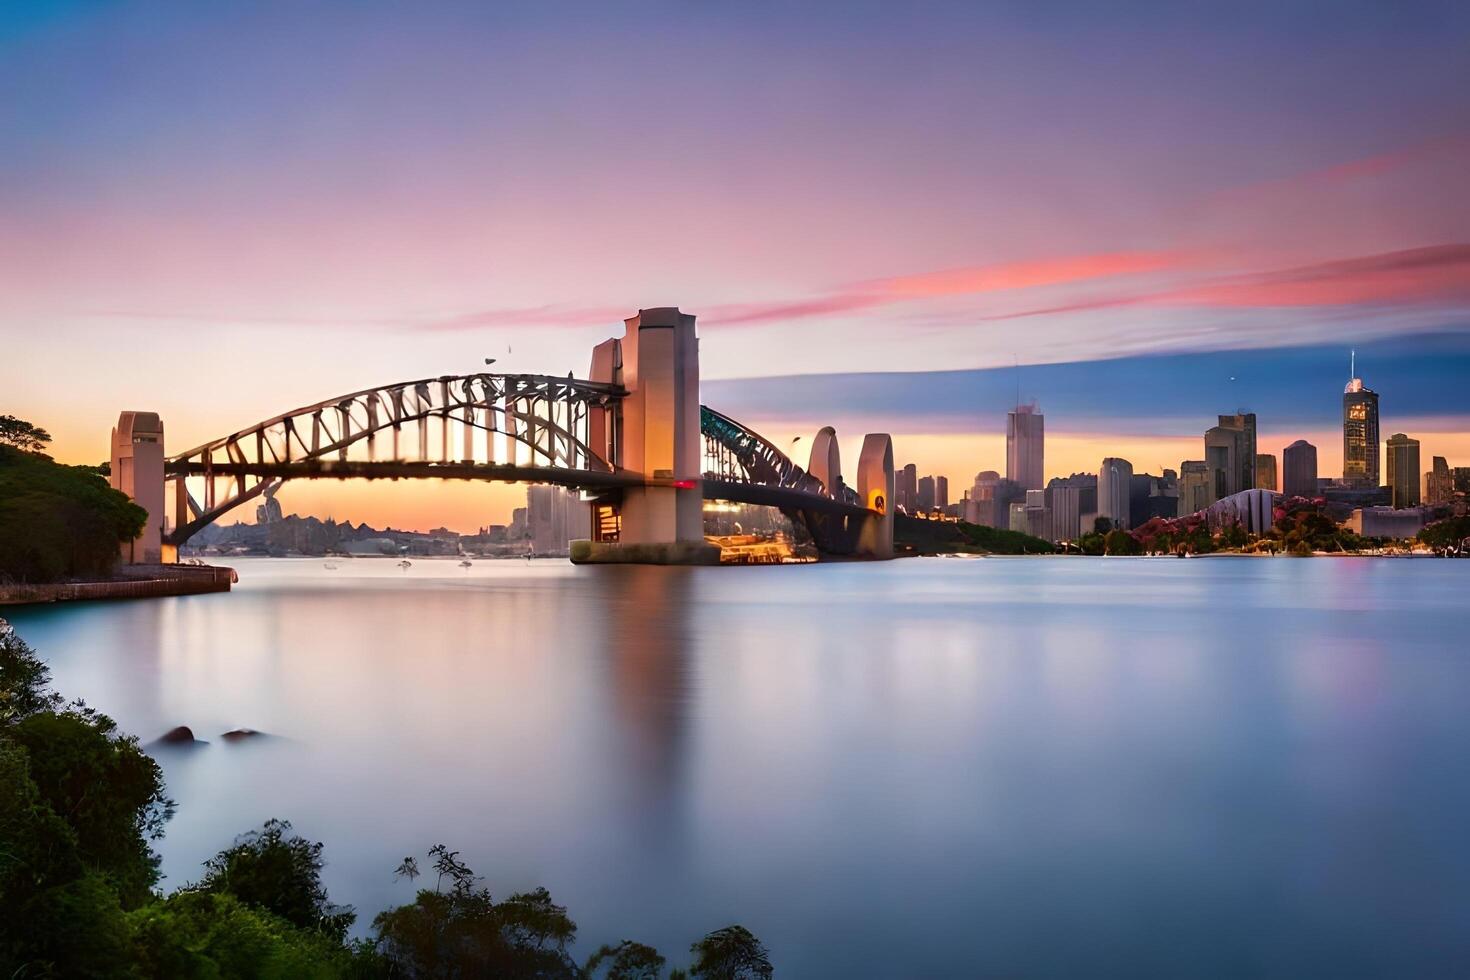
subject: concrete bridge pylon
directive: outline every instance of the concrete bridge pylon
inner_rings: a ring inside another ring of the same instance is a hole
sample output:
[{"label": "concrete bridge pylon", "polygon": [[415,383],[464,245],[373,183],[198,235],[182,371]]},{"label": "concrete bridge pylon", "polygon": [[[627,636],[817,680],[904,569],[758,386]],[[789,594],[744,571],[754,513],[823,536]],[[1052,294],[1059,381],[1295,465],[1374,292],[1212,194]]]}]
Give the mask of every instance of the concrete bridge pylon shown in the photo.
[{"label": "concrete bridge pylon", "polygon": [[594,443],[618,469],[641,475],[644,484],[621,490],[617,499],[594,503],[593,539],[572,544],[572,561],[579,563],[717,564],[720,549],[706,541],[703,533],[702,458],[698,343],[694,315],[682,313],[677,307],[648,308],[625,320],[625,336],[604,341],[593,350],[590,381],[621,385],[628,394],[591,420]]}]

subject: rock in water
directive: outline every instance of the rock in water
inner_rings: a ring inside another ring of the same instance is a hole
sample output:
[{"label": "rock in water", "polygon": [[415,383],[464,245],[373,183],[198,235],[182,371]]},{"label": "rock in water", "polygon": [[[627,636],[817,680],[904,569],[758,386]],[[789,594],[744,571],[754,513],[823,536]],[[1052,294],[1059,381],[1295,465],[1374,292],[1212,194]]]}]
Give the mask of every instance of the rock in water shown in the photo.
[{"label": "rock in water", "polygon": [[228,742],[239,742],[251,739],[264,737],[264,733],[251,729],[243,728],[234,730],[224,733],[221,737]]},{"label": "rock in water", "polygon": [[195,736],[190,728],[186,726],[177,726],[160,737],[157,742],[161,744],[177,745],[182,744],[191,744],[196,742]]}]

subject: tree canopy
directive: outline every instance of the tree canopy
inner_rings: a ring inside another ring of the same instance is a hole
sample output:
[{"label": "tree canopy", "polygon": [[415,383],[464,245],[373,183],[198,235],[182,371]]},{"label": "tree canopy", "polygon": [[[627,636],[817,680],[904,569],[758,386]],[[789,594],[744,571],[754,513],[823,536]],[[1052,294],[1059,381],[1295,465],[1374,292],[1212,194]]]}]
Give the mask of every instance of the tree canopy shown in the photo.
[{"label": "tree canopy", "polygon": [[70,578],[101,577],[110,573],[118,563],[121,543],[135,538],[142,530],[148,514],[89,467],[61,465],[44,456],[0,444],[0,581],[47,582]]}]

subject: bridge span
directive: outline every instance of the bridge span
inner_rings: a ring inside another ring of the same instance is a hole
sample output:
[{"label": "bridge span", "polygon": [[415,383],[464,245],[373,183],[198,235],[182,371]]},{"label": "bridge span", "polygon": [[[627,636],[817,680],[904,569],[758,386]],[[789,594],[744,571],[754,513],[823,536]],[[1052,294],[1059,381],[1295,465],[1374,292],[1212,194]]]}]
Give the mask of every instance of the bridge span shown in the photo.
[{"label": "bridge span", "polygon": [[892,557],[892,440],[884,433],[865,438],[855,489],[842,480],[835,434],[829,426],[817,434],[806,470],[741,422],[699,404],[699,369],[695,317],[673,308],[645,309],[625,321],[625,333],[594,347],[589,378],[481,373],[401,382],[351,393],[295,409],[171,457],[165,455],[162,419],[150,412],[122,412],[112,438],[112,484],[149,510],[148,523],[139,539],[124,546],[125,560],[143,562],[171,561],[190,536],[234,508],[293,479],[452,479],[554,484],[580,490],[592,509],[592,539],[574,544],[574,561],[697,563],[718,561],[718,549],[703,540],[702,500],[713,499],[777,507],[809,529],[822,556]]}]

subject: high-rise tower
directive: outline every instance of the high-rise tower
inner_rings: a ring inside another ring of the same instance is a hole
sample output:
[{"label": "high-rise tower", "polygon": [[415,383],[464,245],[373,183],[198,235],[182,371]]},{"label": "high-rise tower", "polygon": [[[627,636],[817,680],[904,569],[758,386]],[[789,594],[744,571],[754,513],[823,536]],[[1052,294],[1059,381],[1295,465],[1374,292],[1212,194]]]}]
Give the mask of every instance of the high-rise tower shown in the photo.
[{"label": "high-rise tower", "polygon": [[1036,403],[1018,406],[1007,417],[1007,439],[1006,478],[1015,482],[1024,490],[1039,490],[1045,487],[1044,466],[1044,416],[1040,413]]},{"label": "high-rise tower", "polygon": [[1343,391],[1343,481],[1349,485],[1365,487],[1379,487],[1380,483],[1379,395],[1365,386],[1361,378],[1355,377],[1355,351],[1351,363],[1352,376]]}]

